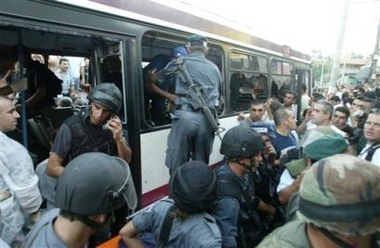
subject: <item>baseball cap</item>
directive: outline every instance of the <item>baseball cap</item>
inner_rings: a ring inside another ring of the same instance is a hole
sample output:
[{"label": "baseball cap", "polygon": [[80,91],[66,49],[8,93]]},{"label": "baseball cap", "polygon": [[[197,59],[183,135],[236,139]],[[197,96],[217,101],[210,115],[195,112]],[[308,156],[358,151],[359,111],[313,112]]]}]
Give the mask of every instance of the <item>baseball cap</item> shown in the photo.
[{"label": "baseball cap", "polygon": [[191,47],[198,46],[202,46],[207,47],[207,43],[208,41],[207,37],[203,36],[204,35],[195,34],[191,36],[188,39],[189,43],[187,44]]},{"label": "baseball cap", "polygon": [[260,135],[265,134],[272,138],[275,138],[275,134],[273,126],[272,127],[269,123],[261,122],[254,122],[251,124],[251,128],[258,132]]}]

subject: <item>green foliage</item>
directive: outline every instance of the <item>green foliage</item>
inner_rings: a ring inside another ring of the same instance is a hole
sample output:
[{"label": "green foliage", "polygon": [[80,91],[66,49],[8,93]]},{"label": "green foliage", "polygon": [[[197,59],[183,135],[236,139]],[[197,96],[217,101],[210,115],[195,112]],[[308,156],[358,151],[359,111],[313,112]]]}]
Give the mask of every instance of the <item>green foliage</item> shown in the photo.
[{"label": "green foliage", "polygon": [[322,83],[324,84],[329,82],[330,78],[330,74],[332,66],[332,58],[330,57],[326,57],[328,58],[322,58],[316,59],[312,61],[312,68],[313,82],[316,82],[316,84],[319,84],[321,79],[322,70],[323,70],[323,74]]}]

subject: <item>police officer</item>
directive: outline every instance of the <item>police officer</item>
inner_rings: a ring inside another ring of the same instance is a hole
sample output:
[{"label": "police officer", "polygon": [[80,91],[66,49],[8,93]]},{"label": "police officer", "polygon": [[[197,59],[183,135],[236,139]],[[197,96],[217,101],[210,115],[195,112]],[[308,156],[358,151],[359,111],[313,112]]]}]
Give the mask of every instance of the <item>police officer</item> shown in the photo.
[{"label": "police officer", "polygon": [[[218,184],[218,200],[216,206],[213,210],[213,214],[217,221],[222,233],[222,247],[254,247],[262,238],[259,216],[258,217],[257,210],[260,204],[264,204],[257,198],[252,198],[253,194],[253,188],[248,175],[257,168],[259,162],[262,159],[261,154],[264,146],[260,134],[251,128],[243,126],[236,126],[227,131],[223,138],[220,151],[223,154],[227,157],[227,162],[217,169]],[[272,215],[276,214],[273,211]]]},{"label": "police officer", "polygon": [[[91,152],[102,152],[113,156],[117,156],[129,163],[131,159],[132,152],[124,135],[120,118],[116,115],[119,111],[122,104],[122,94],[115,84],[111,83],[102,83],[93,88],[88,97],[90,101],[90,110],[88,115],[81,117],[78,115],[74,115],[64,121],[58,131],[51,149],[46,171],[49,176],[54,177],[59,177],[64,169],[67,163],[76,157],[84,153]],[[116,235],[120,229],[125,223],[125,217],[128,215],[126,207],[122,207],[116,214],[115,223],[113,223],[111,233]]]},{"label": "police officer", "polygon": [[126,203],[130,209],[134,210],[137,204],[137,197],[128,164],[123,160],[117,157],[113,157],[103,153],[92,152],[80,155],[70,162],[62,173],[57,184],[56,204],[59,209],[53,209],[44,214],[40,220],[29,233],[25,240],[24,247],[86,247],[90,236],[97,230],[104,226],[114,210]]},{"label": "police officer", "polygon": [[[193,100],[189,97],[189,82],[185,81],[183,73],[179,73],[180,59],[170,61],[165,69],[160,72],[162,74],[176,74],[175,95],[174,100],[172,94],[164,95],[169,99],[175,102],[175,107],[174,116],[170,133],[168,139],[168,145],[166,153],[166,166],[172,170],[190,160],[198,160],[208,163],[211,152],[214,139],[214,133],[210,125],[201,108],[195,110],[191,105]],[[207,37],[200,35],[193,35],[189,37],[188,49],[189,55],[182,58],[183,64],[193,82],[200,90],[207,106],[216,114],[215,108],[218,104],[219,92],[219,87],[221,84],[221,75],[218,67],[206,58],[208,50],[207,44],[208,40]],[[162,77],[153,71],[150,72],[149,81],[161,83]]]},{"label": "police officer", "polygon": [[130,162],[132,152],[123,134],[121,119],[116,114],[120,110],[122,103],[122,96],[120,90],[112,83],[102,83],[93,88],[88,97],[90,101],[90,109],[89,114],[82,119],[80,116],[75,115],[64,121],[59,129],[54,141],[49,158],[47,169],[47,175],[54,177],[59,177],[67,163],[78,155],[88,152],[103,152],[110,155],[118,156],[128,162]]},{"label": "police officer", "polygon": [[[157,247],[221,247],[221,234],[214,218],[206,212],[214,202],[216,198],[217,182],[216,176],[211,168],[201,161],[190,161],[175,170],[170,179],[170,198],[162,200],[146,211],[134,217],[120,232],[124,241],[128,247],[142,247],[142,244],[138,238],[138,234],[142,232],[153,232],[156,238]],[[168,225],[169,220],[172,226]],[[166,239],[163,233],[166,233]]]},{"label": "police officer", "polygon": [[304,175],[300,188],[300,198],[298,216],[300,220],[290,222],[284,226],[271,233],[258,247],[302,247],[306,248],[315,247],[331,248],[340,247],[379,247],[376,236],[380,230],[380,171],[378,167],[364,160],[345,154],[339,154],[317,161]]}]

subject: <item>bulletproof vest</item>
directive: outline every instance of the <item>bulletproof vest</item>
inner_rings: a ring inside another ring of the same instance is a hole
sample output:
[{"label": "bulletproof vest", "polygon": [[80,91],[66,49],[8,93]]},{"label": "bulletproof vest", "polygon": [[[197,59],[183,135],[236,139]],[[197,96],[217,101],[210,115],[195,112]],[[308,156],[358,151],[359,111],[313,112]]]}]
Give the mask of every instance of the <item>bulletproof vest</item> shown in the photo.
[{"label": "bulletproof vest", "polygon": [[76,115],[74,115],[64,121],[64,122],[70,129],[72,134],[72,138],[71,149],[69,155],[64,164],[66,164],[76,157],[84,153],[91,152],[102,152],[111,155],[117,155],[117,148],[114,140],[113,139],[112,132],[108,130],[101,130],[103,129],[96,130],[96,134],[90,129],[87,123],[87,117],[82,118]]},{"label": "bulletproof vest", "polygon": [[248,213],[250,219],[242,219],[239,213],[238,228],[238,233],[237,242],[238,246],[243,248],[248,247],[254,247],[260,242],[263,237],[261,230],[259,217],[256,211],[258,201],[255,207],[252,200],[249,196],[241,187],[239,182],[235,178],[227,174],[218,175],[218,199],[225,197],[232,197],[236,199],[239,203],[240,207],[240,211]]}]

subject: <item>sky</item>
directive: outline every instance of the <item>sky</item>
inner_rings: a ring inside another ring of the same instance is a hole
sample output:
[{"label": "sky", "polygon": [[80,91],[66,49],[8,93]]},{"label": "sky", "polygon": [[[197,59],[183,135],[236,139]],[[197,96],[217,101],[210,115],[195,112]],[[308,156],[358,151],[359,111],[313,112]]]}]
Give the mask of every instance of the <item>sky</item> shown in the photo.
[{"label": "sky", "polygon": [[229,26],[239,25],[239,29],[243,29],[251,33],[256,36],[275,42],[282,45],[288,45],[293,49],[303,51],[309,53],[313,50],[317,50],[322,51],[323,55],[333,55],[336,49],[344,13],[344,2],[348,2],[342,54],[361,54],[366,56],[374,52],[380,16],[380,0],[237,0],[229,1],[225,0],[219,1],[197,0],[165,0],[160,3],[166,2],[169,5],[175,5],[180,8],[182,5],[192,12],[205,17],[210,17],[219,22],[224,22]]}]

